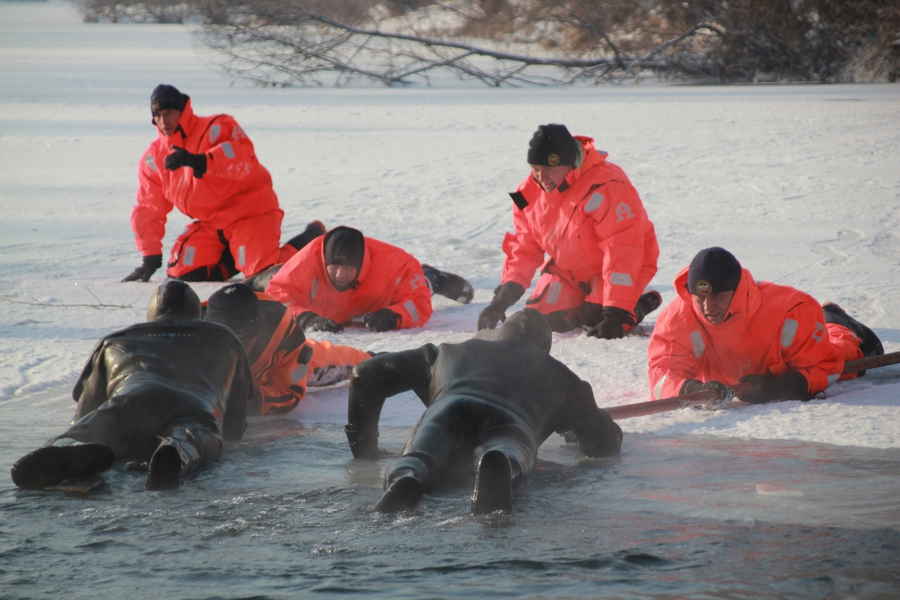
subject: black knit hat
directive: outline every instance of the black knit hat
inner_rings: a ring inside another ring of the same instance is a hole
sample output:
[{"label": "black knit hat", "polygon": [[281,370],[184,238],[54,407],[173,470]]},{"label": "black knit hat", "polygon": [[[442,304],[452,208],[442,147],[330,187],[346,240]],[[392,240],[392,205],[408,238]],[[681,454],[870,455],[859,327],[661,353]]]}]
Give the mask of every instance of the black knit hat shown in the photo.
[{"label": "black knit hat", "polygon": [[258,297],[248,285],[241,283],[235,283],[221,288],[210,296],[207,302],[206,316],[207,320],[224,324],[238,329],[251,323],[256,319],[258,312]]},{"label": "black knit hat", "polygon": [[324,257],[326,266],[330,264],[352,266],[361,269],[365,248],[365,240],[363,235],[359,230],[344,226],[338,226],[326,234],[324,244]]},{"label": "black knit hat", "polygon": [[190,97],[181,93],[178,89],[171,85],[165,84],[158,84],[151,94],[150,102],[151,108],[151,115],[161,110],[168,109],[183,110],[186,103]]},{"label": "black knit hat", "polygon": [[689,265],[687,284],[688,291],[692,294],[702,295],[736,290],[741,277],[742,267],[735,257],[728,251],[720,247],[711,247],[701,250],[694,258]]},{"label": "black knit hat", "polygon": [[201,314],[200,301],[195,291],[184,281],[170,279],[163,282],[157,289],[150,301],[147,313],[147,320],[152,321],[162,319],[171,319],[188,320],[199,319]]},{"label": "black knit hat", "polygon": [[536,165],[554,166],[565,165],[575,167],[578,155],[578,143],[569,132],[565,125],[559,124],[548,124],[539,126],[530,140],[527,156],[527,164]]}]

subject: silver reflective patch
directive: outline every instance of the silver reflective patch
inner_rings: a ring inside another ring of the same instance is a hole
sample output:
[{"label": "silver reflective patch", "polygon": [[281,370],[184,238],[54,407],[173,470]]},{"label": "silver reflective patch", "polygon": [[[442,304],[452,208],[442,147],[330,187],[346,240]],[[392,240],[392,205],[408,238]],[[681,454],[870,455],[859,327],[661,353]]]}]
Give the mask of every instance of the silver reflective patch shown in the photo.
[{"label": "silver reflective patch", "polygon": [[150,169],[158,172],[158,169],[154,158],[152,155],[148,154],[145,160],[145,162]]},{"label": "silver reflective patch", "polygon": [[218,124],[214,124],[210,129],[209,134],[209,143],[214,144],[219,137],[221,132],[221,128]]},{"label": "silver reflective patch", "polygon": [[237,264],[241,266],[246,266],[246,246],[242,245],[238,247]]},{"label": "silver reflective patch", "polygon": [[552,304],[558,303],[562,292],[562,284],[558,281],[552,281],[548,287],[545,298],[547,303]]},{"label": "silver reflective patch", "polygon": [[186,246],[184,250],[183,259],[183,264],[187,266],[191,266],[194,264],[196,253],[196,248],[193,246]]},{"label": "silver reflective patch", "polygon": [[793,319],[785,319],[781,333],[781,343],[782,347],[786,348],[792,345],[797,333],[799,325],[797,321]]},{"label": "silver reflective patch", "polygon": [[308,364],[300,364],[292,371],[291,376],[291,381],[295,384],[299,384],[303,379],[306,375],[308,371]]},{"label": "silver reflective patch", "polygon": [[228,159],[234,159],[236,155],[233,147],[230,142],[226,142],[221,145],[223,152]]},{"label": "silver reflective patch", "polygon": [[599,209],[602,205],[605,199],[603,195],[598,192],[593,193],[584,207],[584,213],[588,214],[594,212]]},{"label": "silver reflective patch", "polygon": [[700,358],[704,354],[705,350],[705,343],[703,339],[702,335],[700,331],[693,331],[690,335],[691,342],[692,346],[692,350],[695,358]]},{"label": "silver reflective patch", "polygon": [[620,202],[616,207],[615,211],[616,217],[616,221],[620,222],[626,219],[633,218],[635,215],[630,206],[624,202]]},{"label": "silver reflective patch", "polygon": [[664,385],[667,380],[667,375],[662,376],[654,387],[653,392],[653,399],[660,399]]},{"label": "silver reflective patch", "polygon": [[610,282],[614,285],[627,286],[629,287],[633,285],[633,281],[629,273],[612,273],[610,276]]},{"label": "silver reflective patch", "polygon": [[406,300],[403,305],[409,314],[412,322],[414,323],[418,321],[419,317],[415,304],[410,300]]}]

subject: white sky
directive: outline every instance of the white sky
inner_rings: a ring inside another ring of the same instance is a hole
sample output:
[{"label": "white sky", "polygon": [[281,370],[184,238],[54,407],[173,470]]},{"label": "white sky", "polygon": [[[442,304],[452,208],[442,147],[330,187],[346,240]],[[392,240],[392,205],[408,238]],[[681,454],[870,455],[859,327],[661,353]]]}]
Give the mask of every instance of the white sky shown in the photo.
[{"label": "white sky", "polygon": [[[69,6],[54,0],[45,4],[0,3],[0,409],[41,424],[9,443],[15,454],[61,428],[73,412],[69,392],[97,338],[142,319],[153,284],[118,283],[139,262],[129,225],[139,155],[155,135],[149,121],[148,94],[157,83],[171,83],[192,96],[197,113],[230,112],[243,126],[272,175],[285,212],[285,240],[313,219],[359,227],[367,234],[404,247],[425,262],[468,276],[477,289],[474,303],[465,307],[436,296],[436,312],[426,329],[378,334],[359,331],[324,337],[374,350],[396,350],[468,338],[501,273],[501,236],[511,225],[509,193],[526,173],[526,145],[537,124],[562,121],[575,133],[591,135],[633,179],[655,224],[661,248],[660,271],[651,285],[670,301],[672,276],[703,246],[725,245],[759,278],[796,286],[824,301],[836,301],[879,333],[888,352],[900,349],[900,85],[840,86],[633,86],[563,89],[261,89],[233,83],[208,65],[209,58],[182,26],[82,24]],[[872,447],[897,447],[900,428],[900,367],[886,367],[860,380],[831,387],[826,399],[711,411],[685,410],[620,421],[625,431],[799,440]],[[601,407],[647,400],[646,338],[602,341],[569,334],[555,337],[553,354],[590,382]],[[345,388],[314,393],[293,415],[302,421],[344,422]],[[413,423],[421,410],[408,396],[389,403],[385,417],[392,423]],[[167,231],[166,250],[187,221],[173,214]],[[203,283],[196,288],[206,298],[218,285]]]}]

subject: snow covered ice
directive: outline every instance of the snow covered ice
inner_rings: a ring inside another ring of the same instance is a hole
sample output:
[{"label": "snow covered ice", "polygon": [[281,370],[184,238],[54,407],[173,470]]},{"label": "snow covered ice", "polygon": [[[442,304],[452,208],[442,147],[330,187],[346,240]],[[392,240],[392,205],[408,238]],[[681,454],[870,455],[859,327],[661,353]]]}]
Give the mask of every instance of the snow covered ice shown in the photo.
[{"label": "snow covered ice", "polygon": [[[502,233],[511,227],[509,192],[525,173],[526,144],[537,123],[564,122],[574,132],[591,135],[633,179],[656,226],[661,246],[660,269],[651,286],[671,300],[671,278],[701,248],[718,244],[730,249],[757,278],[796,286],[824,301],[836,301],[878,333],[890,353],[900,343],[900,202],[900,87],[893,85],[845,86],[619,87],[556,89],[263,89],[233,85],[210,66],[211,59],[181,26],[93,26],[81,24],[69,5],[6,4],[0,60],[3,156],[0,176],[2,316],[0,320],[0,402],[27,411],[49,390],[59,395],[48,406],[61,418],[72,408],[66,395],[95,341],[107,332],[142,319],[152,284],[118,283],[139,262],[128,220],[135,193],[137,159],[155,134],[149,119],[148,94],[158,82],[173,83],[192,96],[198,114],[232,113],[251,135],[262,162],[271,170],[285,213],[285,239],[317,217],[330,226],[346,224],[407,249],[423,261],[467,276],[477,288],[474,303],[464,307],[436,295],[434,317],[425,329],[381,334],[350,332],[334,338],[372,350],[394,350],[469,336],[500,275]],[[896,446],[900,429],[898,368],[885,367],[860,380],[832,386],[825,399],[713,412],[685,410],[621,422],[626,432],[709,433],[726,437],[790,439],[882,448]],[[554,354],[592,383],[601,407],[647,400],[645,338],[605,341],[561,334],[554,339]],[[335,391],[296,410],[303,419],[343,420],[343,392]],[[186,221],[174,211],[167,226],[166,251]],[[206,298],[218,285],[200,283],[197,291]],[[411,423],[419,411],[413,402],[408,418]]]}]

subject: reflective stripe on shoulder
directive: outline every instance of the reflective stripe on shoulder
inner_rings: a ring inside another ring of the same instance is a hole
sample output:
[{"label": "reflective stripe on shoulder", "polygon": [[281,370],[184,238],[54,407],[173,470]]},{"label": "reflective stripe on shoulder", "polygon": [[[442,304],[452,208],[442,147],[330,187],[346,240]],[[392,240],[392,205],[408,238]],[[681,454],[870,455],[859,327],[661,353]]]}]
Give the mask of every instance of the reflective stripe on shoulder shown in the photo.
[{"label": "reflective stripe on shoulder", "polygon": [[221,127],[217,124],[213,124],[210,129],[208,136],[210,144],[214,144],[218,139],[221,133]]},{"label": "reflective stripe on shoulder", "polygon": [[599,192],[593,192],[585,204],[583,210],[584,213],[589,214],[599,209],[602,205],[605,200],[605,198],[603,194]]}]

